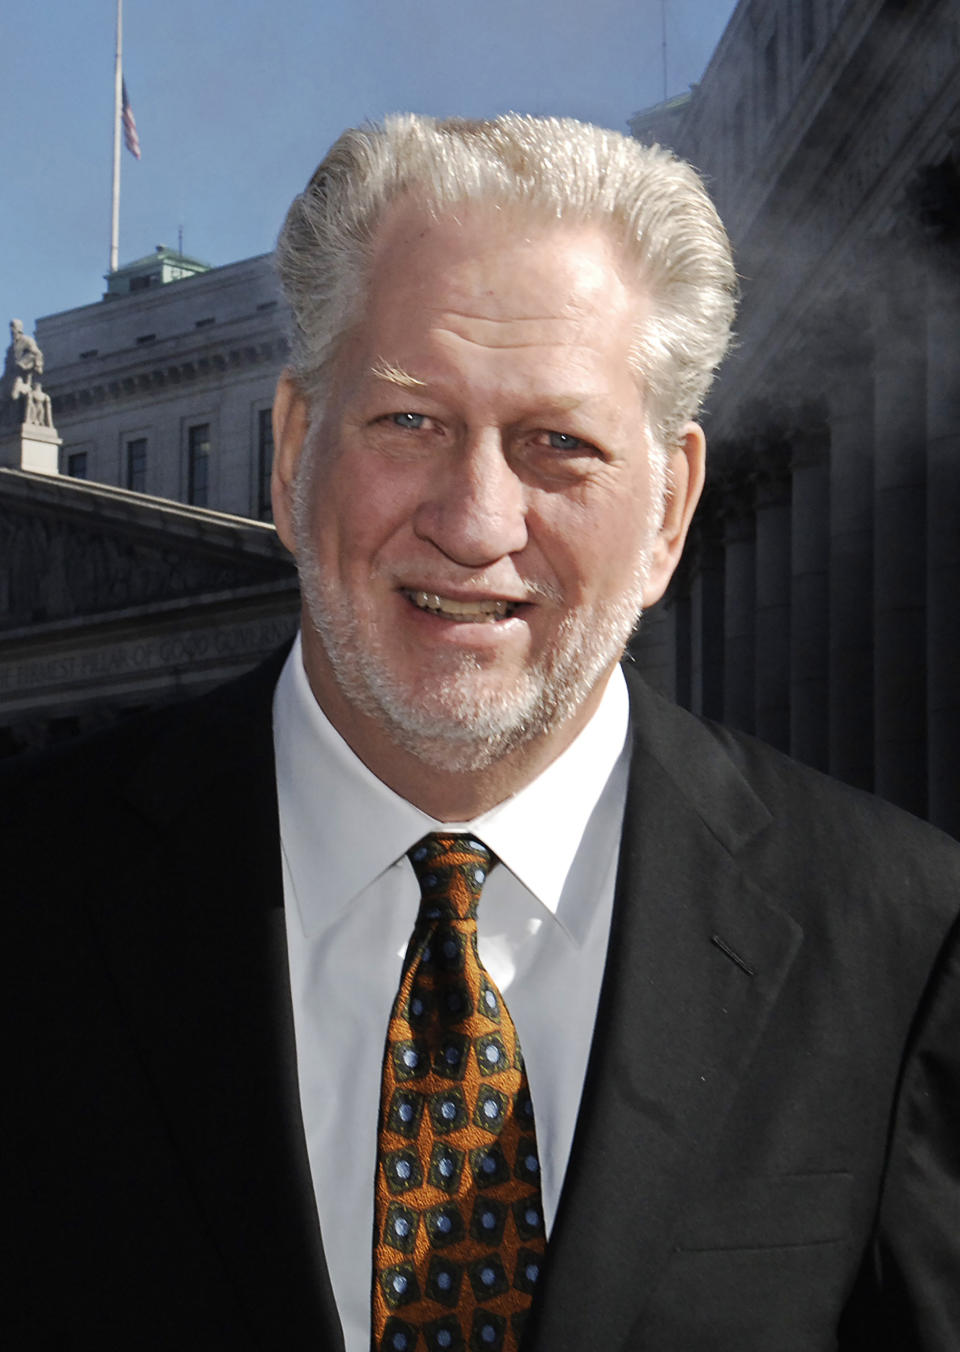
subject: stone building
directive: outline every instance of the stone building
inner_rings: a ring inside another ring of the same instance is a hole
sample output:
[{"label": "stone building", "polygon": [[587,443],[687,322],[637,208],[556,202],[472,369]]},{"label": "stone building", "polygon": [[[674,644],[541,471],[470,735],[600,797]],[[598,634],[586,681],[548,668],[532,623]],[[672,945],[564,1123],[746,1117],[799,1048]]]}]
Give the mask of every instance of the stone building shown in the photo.
[{"label": "stone building", "polygon": [[[667,693],[697,711],[747,729],[815,766],[882,794],[960,836],[960,6],[950,0],[740,0],[700,84],[686,95],[632,119],[633,134],[672,145],[705,172],[735,246],[743,294],[737,342],[706,409],[710,476],[683,568],[665,603],[646,617],[634,649],[639,665]],[[57,485],[14,470],[0,471],[0,529],[42,558],[59,534],[83,554],[76,525],[113,535],[117,569],[140,559],[133,543],[149,538],[151,550],[200,551],[207,567],[245,554],[242,579],[221,588],[224,604],[258,607],[257,587],[274,587],[280,633],[296,613],[293,575],[272,534],[257,522],[269,516],[270,404],[286,351],[284,310],[267,256],[212,270],[169,249],[114,273],[103,302],[44,318],[37,324],[66,475]],[[89,680],[57,692],[55,663],[101,613],[108,634],[125,608],[89,593],[72,621],[0,607],[6,665],[0,669],[0,715],[20,728],[84,725],[103,709]],[[106,694],[132,707],[226,671],[193,645],[169,679],[107,683]],[[218,613],[202,567],[193,590],[173,591],[185,621]],[[149,590],[125,609],[148,627],[162,623],[160,593]],[[260,612],[265,628],[247,631],[249,662],[275,637],[273,613]],[[40,535],[18,518],[33,512],[46,522]]]},{"label": "stone building", "polygon": [[651,615],[638,645],[638,658],[666,691],[696,710],[739,726],[852,783],[867,787],[960,835],[960,115],[960,5],[946,0],[740,0],[701,83],[681,105],[637,115],[634,134],[668,143],[704,171],[734,242],[743,295],[736,350],[724,368],[707,410],[710,472],[687,564],[660,613]]},{"label": "stone building", "polygon": [[261,660],[294,631],[300,608],[295,570],[269,521],[270,417],[275,381],[286,352],[283,311],[268,256],[215,269],[161,246],[156,252],[110,274],[102,301],[40,320],[34,340],[13,320],[0,405],[0,757],[40,746],[212,686]]},{"label": "stone building", "polygon": [[47,392],[51,395],[55,422],[62,440],[61,473],[254,519],[270,519],[269,478],[273,450],[270,417],[274,386],[286,354],[285,313],[269,254],[214,269],[160,245],[155,254],[111,273],[102,301],[39,319],[36,336],[45,355]]},{"label": "stone building", "polygon": [[211,687],[260,661],[294,632],[300,609],[295,570],[271,525],[62,476],[0,466],[0,692],[0,757],[55,742],[123,717]]}]

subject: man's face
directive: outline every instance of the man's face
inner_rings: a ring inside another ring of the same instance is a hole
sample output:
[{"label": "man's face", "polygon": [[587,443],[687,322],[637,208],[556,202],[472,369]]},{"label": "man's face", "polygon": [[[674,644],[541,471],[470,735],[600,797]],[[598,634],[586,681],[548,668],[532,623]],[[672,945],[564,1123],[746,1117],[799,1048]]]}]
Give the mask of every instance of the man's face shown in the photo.
[{"label": "man's face", "polygon": [[[305,666],[318,701],[355,748],[370,727],[428,763],[450,769],[478,769],[529,738],[558,736],[572,716],[582,723],[626,643],[642,604],[660,595],[675,562],[661,534],[665,480],[660,457],[651,456],[642,395],[627,359],[643,301],[620,280],[614,248],[596,226],[536,223],[476,207],[436,221],[406,204],[395,209],[380,232],[364,316],[340,351],[323,417],[310,428],[297,508],[278,502],[280,534],[293,536],[305,596]],[[281,460],[302,437],[306,412],[288,385],[280,420]]]}]

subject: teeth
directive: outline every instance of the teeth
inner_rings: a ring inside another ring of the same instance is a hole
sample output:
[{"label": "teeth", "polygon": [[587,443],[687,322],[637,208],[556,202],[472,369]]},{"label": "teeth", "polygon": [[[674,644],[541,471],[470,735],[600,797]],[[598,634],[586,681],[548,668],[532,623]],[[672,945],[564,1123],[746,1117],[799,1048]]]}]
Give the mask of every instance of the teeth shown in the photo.
[{"label": "teeth", "polygon": [[460,620],[494,620],[506,618],[513,613],[514,606],[510,602],[500,599],[489,599],[474,601],[462,601],[423,591],[414,591],[406,593],[418,607],[449,618]]}]

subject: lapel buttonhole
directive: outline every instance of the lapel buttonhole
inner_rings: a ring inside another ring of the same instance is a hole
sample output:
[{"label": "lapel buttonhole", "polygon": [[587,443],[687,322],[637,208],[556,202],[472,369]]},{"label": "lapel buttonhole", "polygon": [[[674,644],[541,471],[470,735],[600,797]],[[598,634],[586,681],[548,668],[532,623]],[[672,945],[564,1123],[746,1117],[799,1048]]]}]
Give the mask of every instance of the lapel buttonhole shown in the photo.
[{"label": "lapel buttonhole", "polygon": [[714,933],[711,937],[711,942],[750,977],[756,977],[756,970],[729,945],[723,939],[720,935]]}]

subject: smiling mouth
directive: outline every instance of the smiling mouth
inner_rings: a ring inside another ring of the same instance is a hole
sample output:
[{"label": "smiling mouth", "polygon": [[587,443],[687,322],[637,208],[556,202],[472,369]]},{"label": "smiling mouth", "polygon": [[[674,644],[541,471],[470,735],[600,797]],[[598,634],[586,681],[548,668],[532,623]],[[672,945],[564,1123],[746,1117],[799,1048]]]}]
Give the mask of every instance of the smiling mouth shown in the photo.
[{"label": "smiling mouth", "polygon": [[403,593],[419,608],[451,620],[461,622],[493,622],[509,618],[516,610],[518,604],[501,599],[482,599],[474,601],[463,601],[420,590],[413,591],[408,590]]}]

